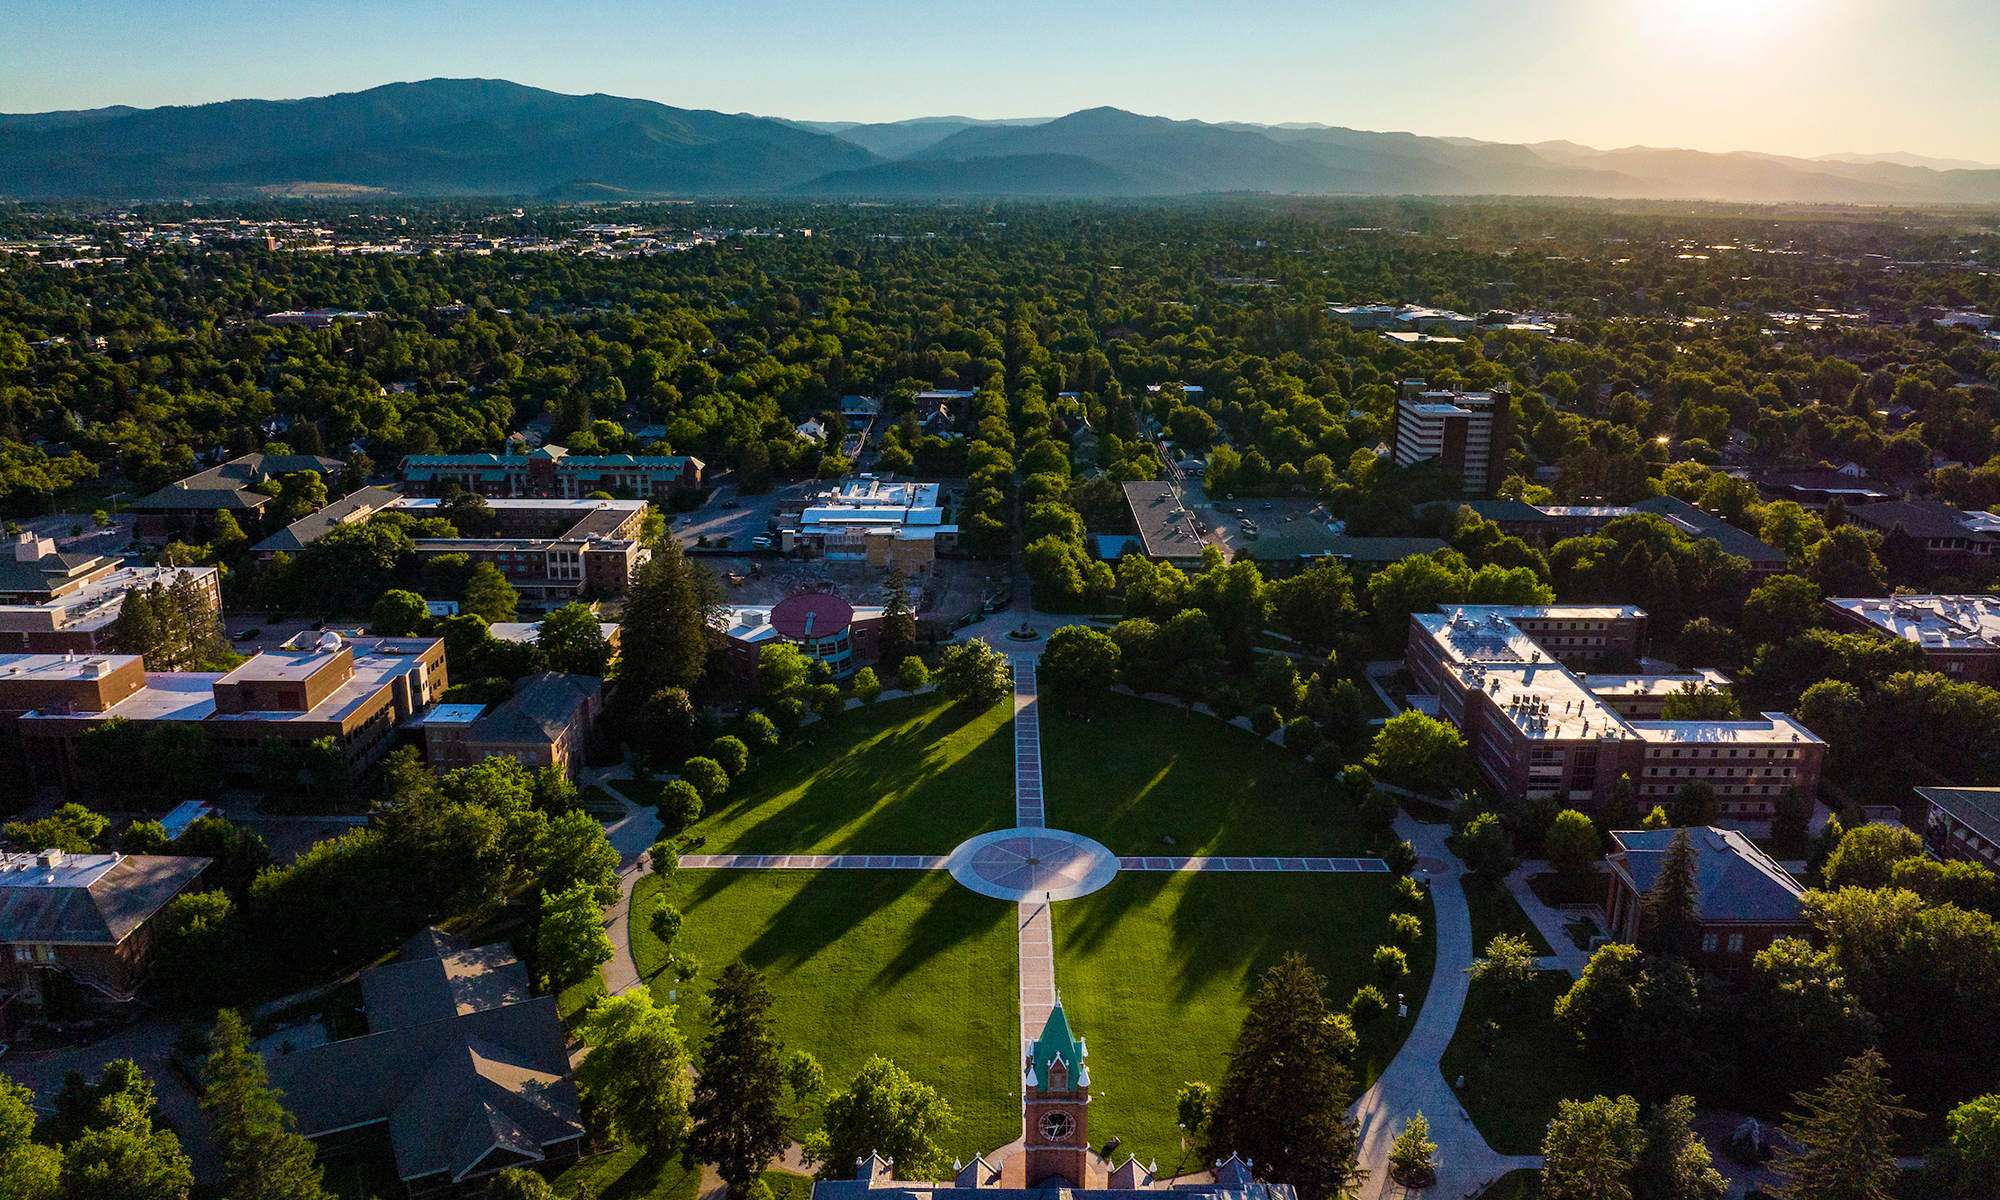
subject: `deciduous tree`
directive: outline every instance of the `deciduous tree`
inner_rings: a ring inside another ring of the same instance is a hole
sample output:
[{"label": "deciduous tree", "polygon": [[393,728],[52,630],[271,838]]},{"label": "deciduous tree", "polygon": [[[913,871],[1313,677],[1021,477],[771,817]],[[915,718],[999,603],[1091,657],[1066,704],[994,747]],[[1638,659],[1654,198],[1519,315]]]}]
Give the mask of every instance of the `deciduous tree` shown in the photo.
[{"label": "deciduous tree", "polygon": [[581,1093],[593,1102],[614,1135],[655,1155],[677,1153],[688,1131],[690,1095],[687,1054],[672,1009],[656,1003],[647,988],[637,988],[596,1004],[582,1025],[581,1034],[589,1049],[574,1075]]}]

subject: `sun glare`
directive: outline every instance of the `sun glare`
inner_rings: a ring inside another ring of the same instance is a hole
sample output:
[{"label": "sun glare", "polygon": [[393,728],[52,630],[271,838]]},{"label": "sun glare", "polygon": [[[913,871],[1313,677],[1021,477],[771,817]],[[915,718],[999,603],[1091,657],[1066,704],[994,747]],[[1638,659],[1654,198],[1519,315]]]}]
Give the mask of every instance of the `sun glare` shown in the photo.
[{"label": "sun glare", "polygon": [[1644,0],[1631,4],[1633,33],[1642,45],[1675,52],[1704,49],[1712,53],[1758,52],[1774,47],[1787,37],[1804,31],[1804,27],[1819,20],[1808,0]]}]

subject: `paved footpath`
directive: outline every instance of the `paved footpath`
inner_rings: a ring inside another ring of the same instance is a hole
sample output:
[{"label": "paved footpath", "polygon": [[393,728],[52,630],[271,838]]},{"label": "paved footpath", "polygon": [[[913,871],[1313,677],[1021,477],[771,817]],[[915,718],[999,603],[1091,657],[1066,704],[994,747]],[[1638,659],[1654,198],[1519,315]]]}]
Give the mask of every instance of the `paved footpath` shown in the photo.
[{"label": "paved footpath", "polygon": [[645,855],[663,830],[656,811],[636,804],[617,790],[613,779],[621,774],[629,780],[629,770],[613,768],[585,775],[584,786],[596,785],[625,805],[626,816],[606,829],[607,839],[620,855],[620,899],[604,912],[603,925],[613,947],[613,957],[601,967],[607,995],[617,996],[643,983],[630,950],[629,911],[634,888],[644,873]]},{"label": "paved footpath", "polygon": [[1470,915],[1460,880],[1464,867],[1444,846],[1449,826],[1420,824],[1406,815],[1397,817],[1396,832],[1414,845],[1421,859],[1443,864],[1442,870],[1427,872],[1434,901],[1437,950],[1433,979],[1409,1036],[1382,1076],[1352,1107],[1361,1129],[1360,1163],[1370,1174],[1357,1195],[1363,1200],[1409,1195],[1388,1176],[1388,1155],[1392,1142],[1419,1110],[1428,1118],[1432,1138],[1437,1144],[1438,1180],[1426,1194],[1439,1197],[1468,1197],[1512,1168],[1541,1166],[1540,1156],[1505,1156],[1492,1150],[1465,1114],[1439,1067],[1440,1060],[1459,1022],[1469,985],[1466,969],[1473,959]]},{"label": "paved footpath", "polygon": [[1040,758],[1039,713],[1035,674],[1039,656],[1017,653],[1010,655],[1014,677],[1014,719],[1017,775],[1016,788],[1016,826],[1038,828],[1045,825],[1042,767]]},{"label": "paved footpath", "polygon": [[1056,1000],[1052,926],[1052,904],[1041,900],[1023,900],[1017,903],[1021,1033],[1024,1050],[1045,1024]]},{"label": "paved footpath", "polygon": [[1540,861],[1526,861],[1506,878],[1506,885],[1527,916],[1555,953],[1543,962],[1543,969],[1558,969],[1566,971],[1575,979],[1581,978],[1590,956],[1569,938],[1566,927],[1567,919],[1560,910],[1549,908],[1534,892],[1527,882],[1533,875],[1550,870],[1549,863]]},{"label": "paved footpath", "polygon": [[1386,863],[1378,858],[1222,857],[1216,856],[1176,857],[1127,857],[1119,859],[1120,871],[1207,872],[1286,872],[1387,873],[1389,869]]}]

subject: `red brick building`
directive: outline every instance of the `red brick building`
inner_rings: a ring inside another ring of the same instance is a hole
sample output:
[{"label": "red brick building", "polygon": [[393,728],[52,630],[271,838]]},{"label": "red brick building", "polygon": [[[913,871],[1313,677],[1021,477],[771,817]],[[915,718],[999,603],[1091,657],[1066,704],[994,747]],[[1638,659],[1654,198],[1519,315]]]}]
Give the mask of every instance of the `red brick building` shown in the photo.
[{"label": "red brick building", "polygon": [[704,464],[691,456],[571,455],[560,445],[545,445],[525,455],[409,455],[400,461],[397,474],[405,494],[434,498],[454,484],[481,496],[583,498],[596,491],[662,500],[682,491],[701,487]]},{"label": "red brick building", "polygon": [[[1701,940],[1694,965],[1727,980],[1739,978],[1756,955],[1780,937],[1804,937],[1810,931],[1802,909],[1803,886],[1740,832],[1710,827],[1686,830],[1695,851],[1697,906]],[[1606,857],[1611,869],[1606,912],[1612,938],[1629,944],[1638,941],[1645,931],[1643,896],[1654,886],[1673,839],[1681,830],[1613,831],[1614,851]]]},{"label": "red brick building", "polygon": [[1450,606],[1450,612],[1412,615],[1406,661],[1419,687],[1438,698],[1438,714],[1459,729],[1481,774],[1503,791],[1532,798],[1553,797],[1588,812],[1608,801],[1622,776],[1630,776],[1642,806],[1664,803],[1696,779],[1715,789],[1725,819],[1769,820],[1779,795],[1794,787],[1809,805],[1814,800],[1825,743],[1785,713],[1764,713],[1745,721],[1639,721],[1619,708],[1634,706],[1631,676],[1605,676],[1609,696],[1601,696],[1553,657],[1555,651],[1582,658],[1643,643],[1644,612],[1634,609],[1550,606],[1518,607]]},{"label": "red brick building", "polygon": [[39,1017],[51,973],[65,975],[95,1001],[127,1002],[143,976],[156,915],[175,896],[186,890],[211,862],[208,858],[106,854],[71,855],[57,849],[37,853],[0,856],[0,964],[0,984],[9,1023]]}]

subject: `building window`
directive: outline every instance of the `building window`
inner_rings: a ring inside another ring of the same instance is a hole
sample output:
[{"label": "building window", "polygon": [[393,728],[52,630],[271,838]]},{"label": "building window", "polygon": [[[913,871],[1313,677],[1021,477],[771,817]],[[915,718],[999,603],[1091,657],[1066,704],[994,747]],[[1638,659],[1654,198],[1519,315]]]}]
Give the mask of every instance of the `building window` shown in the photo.
[{"label": "building window", "polygon": [[1701,948],[1703,952],[1713,952],[1717,949],[1718,937],[1716,934],[1710,933],[1703,935]]},{"label": "building window", "polygon": [[1740,953],[1744,948],[1745,936],[1740,933],[1729,934],[1728,943],[1728,951],[1732,953]]}]

